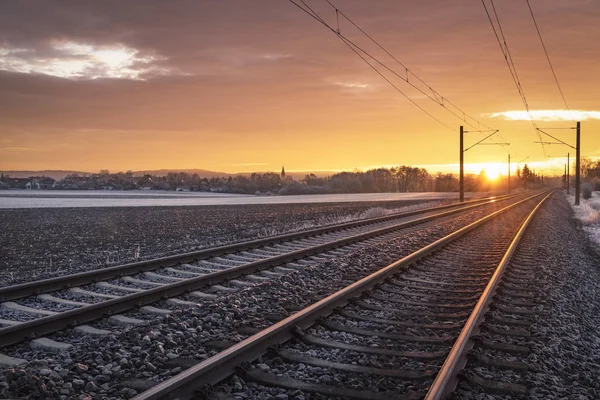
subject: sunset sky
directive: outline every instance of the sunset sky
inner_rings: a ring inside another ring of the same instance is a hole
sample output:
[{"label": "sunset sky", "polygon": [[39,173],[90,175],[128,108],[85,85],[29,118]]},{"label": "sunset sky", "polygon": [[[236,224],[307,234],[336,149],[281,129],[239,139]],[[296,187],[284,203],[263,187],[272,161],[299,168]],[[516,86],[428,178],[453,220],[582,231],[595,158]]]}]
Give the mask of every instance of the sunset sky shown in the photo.
[{"label": "sunset sky", "polygon": [[[227,172],[279,170],[283,164],[288,171],[367,169],[371,167],[404,164],[425,166],[432,172],[457,170],[459,127],[463,122],[401,80],[388,74],[398,88],[451,129],[435,121],[390,86],[330,31],[286,0],[116,0],[6,1],[0,3],[0,170],[68,169],[94,172],[104,168],[113,171],[170,168],[198,168]],[[335,0],[331,2],[441,95],[481,122],[500,131],[493,139],[511,146],[477,146],[464,154],[470,169],[478,170],[482,163],[505,163],[509,151],[515,163],[524,159],[547,174],[562,172],[565,154],[574,149],[552,144],[543,150],[530,120],[522,120],[524,108],[480,0],[365,1]],[[582,156],[600,158],[600,0],[529,0],[574,120],[582,121]],[[572,120],[561,121],[565,107],[547,62],[525,0],[498,1],[494,2],[527,100],[540,128],[572,127]],[[405,71],[341,17],[340,32],[399,72]],[[329,23],[337,29],[336,11],[323,0],[304,0]],[[547,130],[552,134],[574,145],[575,130]],[[483,133],[466,133],[467,146],[483,138]]]}]

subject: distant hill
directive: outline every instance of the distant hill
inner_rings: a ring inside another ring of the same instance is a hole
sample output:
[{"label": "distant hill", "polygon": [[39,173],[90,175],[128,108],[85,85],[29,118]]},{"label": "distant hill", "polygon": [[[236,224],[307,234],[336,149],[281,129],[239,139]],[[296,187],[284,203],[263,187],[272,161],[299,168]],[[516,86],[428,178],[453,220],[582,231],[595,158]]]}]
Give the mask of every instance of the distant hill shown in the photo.
[{"label": "distant hill", "polygon": [[59,170],[42,170],[40,171],[0,171],[3,174],[12,178],[26,178],[34,176],[43,176],[50,177],[56,180],[60,180],[64,179],[67,175],[76,174],[82,176],[86,176],[92,174],[88,172],[77,171]]},{"label": "distant hill", "polygon": [[178,173],[197,174],[202,177],[205,178],[220,177],[237,175],[235,174],[207,170],[201,169],[161,169],[157,170],[150,170],[134,171],[134,175],[139,176],[147,174],[155,176],[165,176],[169,173]]}]

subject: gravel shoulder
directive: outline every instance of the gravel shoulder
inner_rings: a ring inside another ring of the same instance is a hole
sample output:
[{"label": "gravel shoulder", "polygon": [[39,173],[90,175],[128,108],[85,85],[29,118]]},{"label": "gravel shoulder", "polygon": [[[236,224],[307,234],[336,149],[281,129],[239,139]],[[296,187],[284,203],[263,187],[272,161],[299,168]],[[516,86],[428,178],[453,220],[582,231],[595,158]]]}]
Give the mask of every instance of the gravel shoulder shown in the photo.
[{"label": "gravel shoulder", "polygon": [[598,326],[600,315],[600,248],[591,241],[579,222],[573,218],[570,207],[565,200],[563,193],[555,195],[550,206],[552,213],[546,213],[538,222],[535,232],[540,238],[540,257],[544,264],[543,293],[546,293],[545,310],[548,314],[540,319],[534,329],[538,371],[532,379],[535,386],[531,393],[532,398],[545,399],[571,398],[588,399],[600,399],[600,333]]}]

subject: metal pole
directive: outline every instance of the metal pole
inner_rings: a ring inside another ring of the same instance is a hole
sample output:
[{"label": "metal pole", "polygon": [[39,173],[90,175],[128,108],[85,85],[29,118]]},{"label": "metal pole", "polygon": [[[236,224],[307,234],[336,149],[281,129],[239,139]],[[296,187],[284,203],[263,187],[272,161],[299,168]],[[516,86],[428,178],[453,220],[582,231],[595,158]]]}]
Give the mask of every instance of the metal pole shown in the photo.
[{"label": "metal pole", "polygon": [[460,171],[459,175],[460,183],[460,202],[464,202],[464,154],[463,147],[464,143],[463,138],[464,134],[463,130],[463,126],[460,126]]},{"label": "metal pole", "polygon": [[580,203],[580,146],[580,123],[578,120],[576,131],[576,169],[575,173],[576,177],[575,190],[576,190],[575,197],[575,205],[579,205]]},{"label": "metal pole", "polygon": [[570,194],[570,153],[568,153],[567,156],[567,163],[566,176],[567,190],[567,194]]},{"label": "metal pole", "polygon": [[[567,164],[565,164],[564,167],[565,171],[564,172],[564,178],[563,182],[565,186],[567,189],[568,190],[567,182]],[[567,194],[568,192],[567,190]]]},{"label": "metal pole", "polygon": [[510,177],[511,179],[510,172],[510,164],[511,158],[509,153],[508,156],[508,194],[510,194]]}]

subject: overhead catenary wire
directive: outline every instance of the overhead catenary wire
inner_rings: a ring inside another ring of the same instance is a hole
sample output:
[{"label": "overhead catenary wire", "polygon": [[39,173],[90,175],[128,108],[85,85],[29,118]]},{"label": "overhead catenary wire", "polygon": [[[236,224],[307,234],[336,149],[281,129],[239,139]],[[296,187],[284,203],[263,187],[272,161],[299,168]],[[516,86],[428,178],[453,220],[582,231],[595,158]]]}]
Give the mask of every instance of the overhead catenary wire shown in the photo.
[{"label": "overhead catenary wire", "polygon": [[[560,167],[565,167],[566,157],[564,156],[558,156],[560,157],[548,155],[548,160],[545,162],[548,163],[548,162],[560,165]],[[550,165],[546,167],[549,168],[555,171],[560,171],[561,175],[565,173],[564,172],[562,168],[558,169],[556,166]]]},{"label": "overhead catenary wire", "polygon": [[526,0],[527,5],[539,38],[547,60],[553,76],[558,89],[567,111],[571,111],[568,105],[562,89],[556,74],[548,52],[535,17],[534,13],[529,0]]},{"label": "overhead catenary wire", "polygon": [[[498,26],[498,30],[496,27],[486,4],[485,0],[481,0],[487,16],[495,36],[503,54],[506,63],[508,67],[522,102],[528,115],[538,139],[542,142],[542,139],[536,123],[532,115],[522,86],[508,45],[502,27],[499,17],[494,4],[493,0],[490,0],[491,8]],[[545,147],[543,143],[541,145],[545,157],[547,155]]]},{"label": "overhead catenary wire", "polygon": [[384,75],[359,52],[359,47],[354,44],[335,29],[333,28],[309,6],[302,0],[299,1],[307,8],[305,9],[293,0],[288,0],[313,18],[322,24],[330,30],[347,46],[356,54],[372,69],[397,91],[423,112],[437,122],[450,130],[454,131],[456,130],[431,114],[430,112],[426,110],[412,99]]},{"label": "overhead catenary wire", "polygon": [[[330,0],[324,0],[336,11],[336,15],[340,15],[349,22],[380,49],[403,68],[406,76],[405,77],[382,64],[388,70],[427,97],[445,108],[449,105],[456,109],[460,114],[457,114],[448,109],[452,114],[466,122],[468,118],[479,125],[478,130],[482,130],[481,126],[485,127],[488,130],[494,130],[494,129],[482,123],[465,112],[434,89],[390,52],[349,17],[335,6]],[[409,75],[411,76],[428,88],[431,93],[428,93],[410,81]]]},{"label": "overhead catenary wire", "polygon": [[[484,133],[488,131],[499,132],[468,114],[433,88],[397,58],[349,17],[340,10],[329,0],[324,0],[336,11],[336,19],[341,15],[345,19],[394,61],[404,69],[405,77],[390,68],[376,59],[374,60],[379,63],[385,68],[396,76],[404,81],[422,94],[442,107],[456,117],[463,121],[468,125],[475,129],[475,132]],[[426,87],[429,91],[425,91],[410,80],[410,76],[415,79]],[[506,143],[498,143],[492,138],[490,139],[498,145],[506,146]],[[500,133],[499,135],[504,142],[505,140]],[[471,120],[477,127],[468,121]],[[455,109],[455,111],[451,110],[449,106]],[[338,21],[338,30],[339,28],[339,19]]]},{"label": "overhead catenary wire", "polygon": [[396,90],[406,98],[413,104],[433,119],[450,130],[455,132],[455,129],[451,127],[434,116],[429,112],[422,107],[407,95],[403,92],[392,82],[386,77],[370,63],[369,63],[367,59],[355,49],[353,43],[347,40],[342,36],[339,38],[354,52],[366,63],[378,74]]},{"label": "overhead catenary wire", "polygon": [[[427,111],[407,95],[377,68],[380,67],[407,83],[428,98],[465,123],[478,132],[484,132],[487,130],[495,130],[482,123],[462,110],[457,106],[435,90],[416,74],[394,56],[363,29],[328,0],[324,0],[335,10],[336,20],[336,27],[334,28],[329,24],[303,0],[296,1],[290,0],[290,2],[327,28],[341,40],[356,54],[387,82],[396,90],[429,116],[452,131],[457,130],[444,123]],[[339,16],[341,16],[350,23],[378,47],[403,68],[403,73],[398,72],[352,40],[343,34],[340,27]],[[416,85],[415,80],[426,86],[429,92]]]}]

